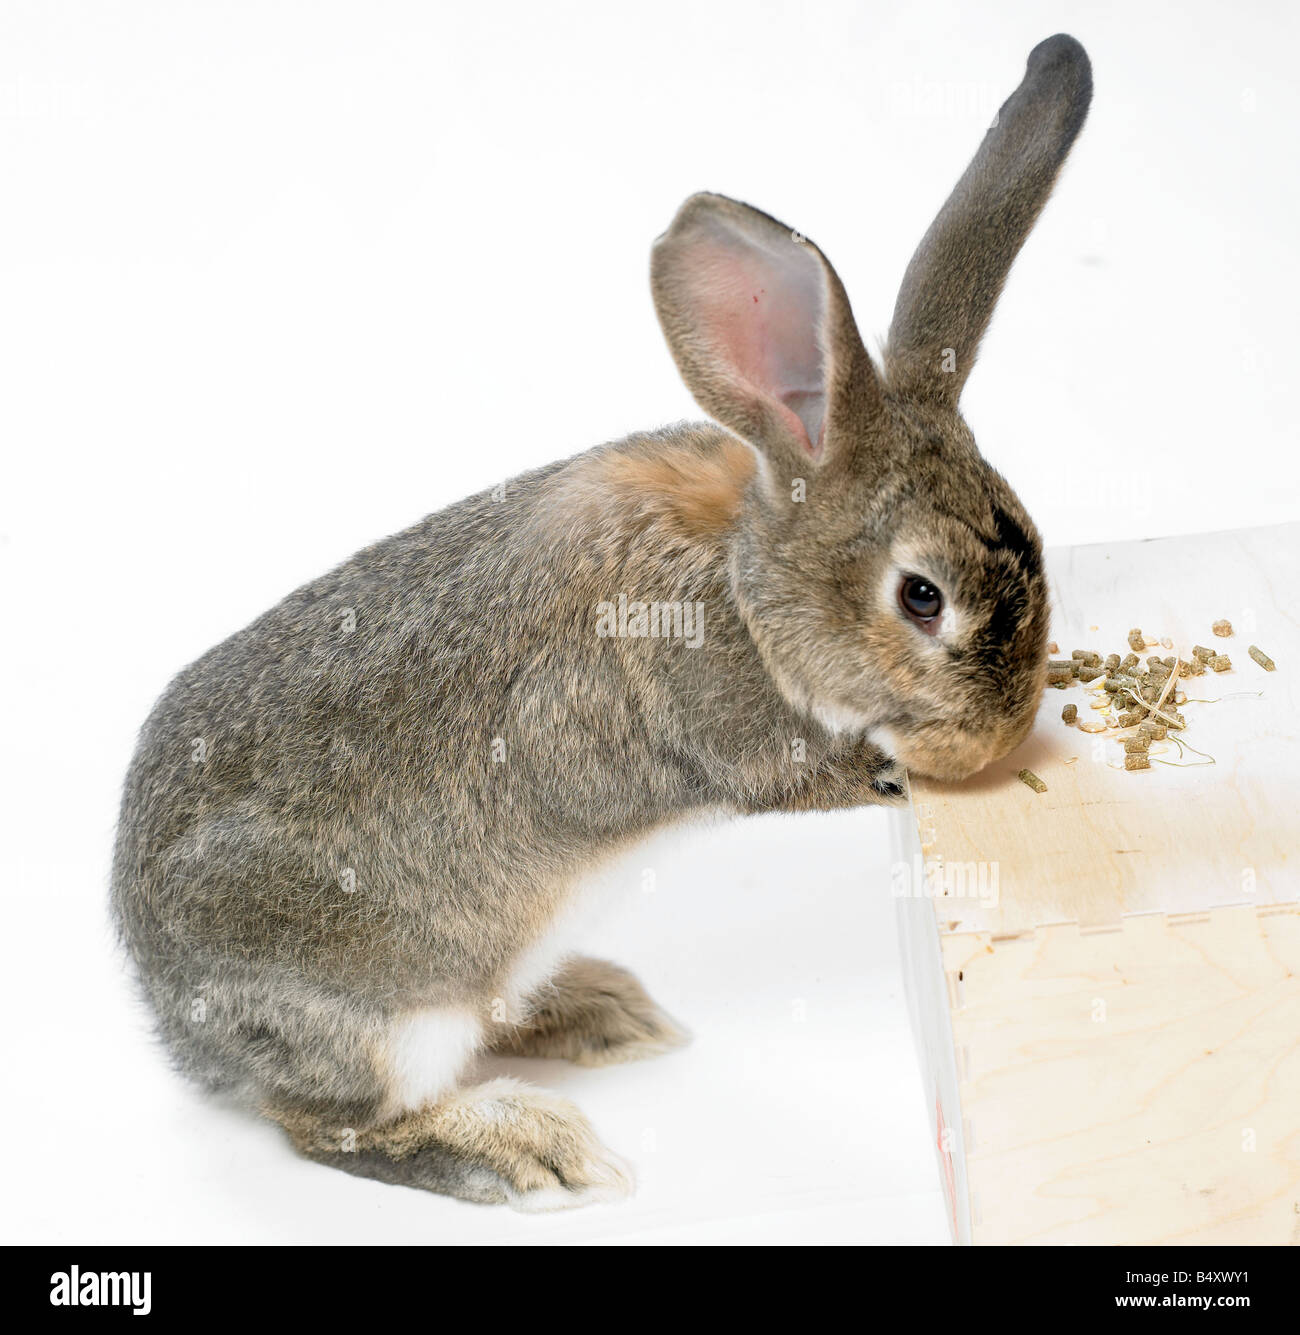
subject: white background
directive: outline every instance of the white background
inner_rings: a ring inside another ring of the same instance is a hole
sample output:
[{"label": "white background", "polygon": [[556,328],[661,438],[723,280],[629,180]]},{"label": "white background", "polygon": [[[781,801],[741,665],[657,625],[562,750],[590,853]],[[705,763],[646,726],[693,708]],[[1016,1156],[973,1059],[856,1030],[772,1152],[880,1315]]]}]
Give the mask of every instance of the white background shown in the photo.
[{"label": "white background", "polygon": [[609,919],[595,945],[634,968],[698,1036],[691,1050],[656,1062],[598,1072],[519,1062],[511,1068],[571,1094],[641,1173],[632,1204],[531,1220],[364,1182],[294,1160],[277,1129],[195,1095],[165,1069],[113,952],[103,904],[117,792],[137,728],[173,671],[356,548],[494,480],[631,430],[697,414],[663,349],[646,286],[647,248],[684,196],[703,187],[744,197],[815,238],[840,269],[869,342],[883,335],[907,258],[1039,39],[1061,29],[1080,37],[1095,62],[1094,109],[1058,190],[1013,274],[964,404],[987,456],[1011,478],[1051,544],[1263,524],[1295,517],[1299,478],[1294,425],[1299,11],[1289,3],[766,3],[544,4],[6,3],[0,11],[0,423],[3,444],[4,982],[5,1237],[41,1241],[944,1241],[946,1232],[898,976],[883,812],[753,821],[666,838],[611,878]]}]

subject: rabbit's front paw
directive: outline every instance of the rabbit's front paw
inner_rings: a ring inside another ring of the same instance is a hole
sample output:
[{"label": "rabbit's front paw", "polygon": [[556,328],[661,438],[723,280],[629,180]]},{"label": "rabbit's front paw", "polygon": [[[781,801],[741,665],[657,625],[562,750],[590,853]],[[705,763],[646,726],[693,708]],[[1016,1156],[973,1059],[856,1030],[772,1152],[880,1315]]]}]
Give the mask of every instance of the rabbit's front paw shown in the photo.
[{"label": "rabbit's front paw", "polygon": [[491,1047],[494,1052],[505,1055],[565,1059],[587,1066],[611,1065],[659,1055],[686,1044],[690,1036],[649,997],[637,979],[628,971],[605,961],[579,957],[571,958],[536,997],[528,1020],[523,1025],[504,1028]]},{"label": "rabbit's front paw", "polygon": [[864,805],[897,803],[905,797],[905,773],[901,765],[867,737],[863,737],[842,752],[814,767],[799,769],[771,789],[752,798],[743,808],[752,814],[776,811],[793,812],[838,810]]}]

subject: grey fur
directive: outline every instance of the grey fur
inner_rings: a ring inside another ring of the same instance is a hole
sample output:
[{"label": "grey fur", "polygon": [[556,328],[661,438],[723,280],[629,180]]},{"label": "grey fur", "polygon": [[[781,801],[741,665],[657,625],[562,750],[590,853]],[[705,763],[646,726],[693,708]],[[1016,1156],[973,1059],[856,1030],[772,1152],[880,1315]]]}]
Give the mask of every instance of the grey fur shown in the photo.
[{"label": "grey fur", "polygon": [[[1092,95],[1091,66],[1083,47],[1072,37],[1060,33],[1038,44],[1028,56],[1026,78],[1001,108],[978,151],[919,246],[904,277],[891,326],[886,359],[894,382],[942,395],[955,402],[973,366],[979,345],[1010,267],[1049,196],[1061,166],[1086,118]],[[955,353],[956,370],[951,374],[935,375],[946,347]]]},{"label": "grey fur", "polygon": [[[582,873],[658,828],[703,811],[807,810],[898,799],[901,775],[872,737],[885,727],[913,768],[954,778],[1007,751],[1026,731],[1040,693],[1047,618],[1038,536],[1008,485],[981,460],[953,405],[910,357],[944,319],[972,349],[1019,236],[980,263],[954,233],[987,203],[966,177],[910,269],[886,378],[870,364],[835,271],[811,242],[798,260],[825,383],[797,388],[816,451],[803,452],[782,417],[739,397],[698,324],[698,286],[680,276],[702,234],[780,248],[790,237],[779,222],[719,196],[695,196],[656,248],[654,289],[670,345],[699,400],[753,447],[716,425],[679,427],[602,446],[458,503],[375,545],[303,588],[180,673],[148,718],[126,781],[113,873],[113,901],[120,928],[169,1049],[185,1072],[212,1088],[228,1088],[285,1124],[304,1153],[354,1172],[479,1200],[520,1200],[542,1179],[572,1190],[622,1179],[621,1169],[591,1165],[591,1132],[576,1110],[526,1094],[506,1101],[526,1135],[498,1144],[490,1117],[462,1136],[460,1107],[414,1115],[392,1107],[382,1053],[395,1017],[442,1006],[482,1017],[486,1032],[516,962],[556,918]],[[679,1035],[634,982],[593,969],[572,974],[573,998],[537,1002],[535,1037],[497,1034],[501,1050],[582,1053],[670,1047]],[[1037,48],[1005,133],[1032,121],[1054,172],[1083,113],[1062,116],[1051,89],[1079,86],[1077,44],[1059,37]],[[939,651],[878,590],[899,550],[928,552],[963,617],[961,635]],[[622,592],[636,599],[703,604],[703,643],[597,636],[594,609]],[[1026,231],[1050,185],[1045,168],[1012,172],[997,138],[976,157],[978,183],[1005,169],[1012,203],[987,206]],[[567,1170],[546,1175],[548,1135],[570,1146]],[[338,1128],[363,1128],[368,1138],[354,1154],[333,1148]],[[945,277],[946,254],[981,269],[978,283]],[[792,469],[807,483],[807,498],[791,500]]]}]

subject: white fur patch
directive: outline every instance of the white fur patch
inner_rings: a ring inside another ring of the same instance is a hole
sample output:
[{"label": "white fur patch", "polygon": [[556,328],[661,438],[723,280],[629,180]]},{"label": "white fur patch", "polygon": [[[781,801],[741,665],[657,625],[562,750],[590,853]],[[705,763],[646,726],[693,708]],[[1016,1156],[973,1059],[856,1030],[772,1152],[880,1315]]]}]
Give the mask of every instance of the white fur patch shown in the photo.
[{"label": "white fur patch", "polygon": [[837,737],[863,733],[869,730],[871,720],[869,716],[854,709],[838,705],[825,705],[813,703],[811,712],[820,724]]},{"label": "white fur patch", "polygon": [[900,743],[894,730],[888,727],[881,726],[871,729],[871,742],[897,762],[900,754]]},{"label": "white fur patch", "polygon": [[389,1097],[399,1110],[416,1110],[433,1101],[455,1086],[457,1076],[482,1039],[482,1024],[467,1010],[440,1008],[410,1013],[394,1022],[389,1032],[385,1050],[390,1079]]}]

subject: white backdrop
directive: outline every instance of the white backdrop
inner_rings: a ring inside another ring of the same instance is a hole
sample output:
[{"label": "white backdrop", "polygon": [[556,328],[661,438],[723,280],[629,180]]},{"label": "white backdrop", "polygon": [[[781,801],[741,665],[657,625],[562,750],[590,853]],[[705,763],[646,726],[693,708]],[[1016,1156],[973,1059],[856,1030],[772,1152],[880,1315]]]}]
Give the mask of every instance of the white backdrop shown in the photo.
[{"label": "white backdrop", "polygon": [[275,1131],[205,1102],[165,1072],[111,954],[103,906],[118,787],[138,725],[173,672],[301,583],[370,541],[485,484],[630,430],[696,414],[662,344],[647,291],[647,248],[684,196],[703,187],[744,197],[815,238],[839,268],[867,336],[882,337],[907,258],[1039,39],[1061,29],[1081,38],[1094,60],[1094,109],[1054,198],[1012,275],[964,403],[986,455],[1011,478],[1052,545],[1294,519],[1300,487],[1293,419],[1300,95],[1292,64],[1300,23],[1289,1],[1220,3],[655,3],[26,3],[0,8],[0,417],[3,483],[6,931],[4,1106],[11,1178],[4,1232],[34,1240],[722,1239],[942,1241],[944,1225],[899,994],[881,812],[757,822],[672,838],[648,853],[661,890],[638,899],[624,883],[603,941],[700,1034],[692,1051],[636,1069],[538,1074],[573,1095],[642,1171],[642,1194],[629,1206],[528,1222],[348,1178],[293,1161]]}]

